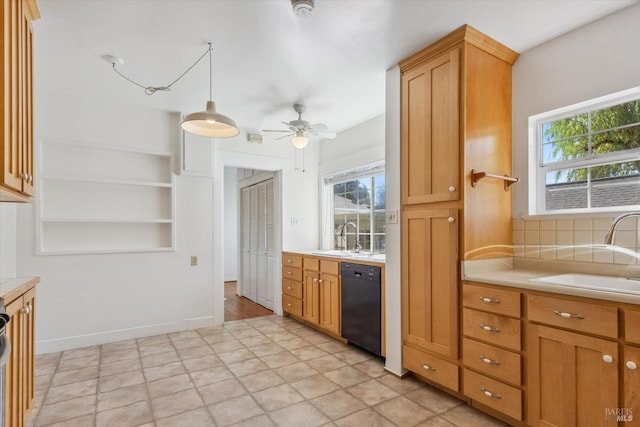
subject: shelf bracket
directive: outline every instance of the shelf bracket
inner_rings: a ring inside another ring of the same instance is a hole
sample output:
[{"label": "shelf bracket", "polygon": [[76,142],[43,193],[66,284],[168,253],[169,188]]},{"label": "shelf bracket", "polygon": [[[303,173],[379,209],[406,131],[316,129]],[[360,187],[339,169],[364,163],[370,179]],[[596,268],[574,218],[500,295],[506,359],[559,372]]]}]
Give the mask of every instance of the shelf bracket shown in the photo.
[{"label": "shelf bracket", "polygon": [[511,177],[507,175],[501,175],[493,174],[485,172],[479,172],[472,168],[471,173],[471,186],[476,187],[478,181],[484,178],[492,178],[499,179],[504,181],[504,192],[508,191],[510,186],[520,181],[520,179],[516,177]]}]

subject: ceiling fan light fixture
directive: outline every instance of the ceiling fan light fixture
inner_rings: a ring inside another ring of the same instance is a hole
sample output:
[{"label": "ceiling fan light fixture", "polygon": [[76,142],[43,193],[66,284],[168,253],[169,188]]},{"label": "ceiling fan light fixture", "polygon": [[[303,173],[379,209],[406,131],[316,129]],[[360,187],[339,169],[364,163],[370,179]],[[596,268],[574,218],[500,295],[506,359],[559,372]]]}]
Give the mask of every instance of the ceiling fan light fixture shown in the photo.
[{"label": "ceiling fan light fixture", "polygon": [[301,132],[297,132],[295,136],[292,139],[292,144],[298,149],[302,149],[306,147],[309,141],[308,142],[308,137],[307,137]]},{"label": "ceiling fan light fixture", "polygon": [[202,111],[189,114],[184,119],[181,124],[182,129],[188,132],[201,136],[219,138],[232,137],[239,134],[239,130],[233,120],[226,116],[216,112],[215,106],[215,102],[211,101],[207,101],[206,111]]}]

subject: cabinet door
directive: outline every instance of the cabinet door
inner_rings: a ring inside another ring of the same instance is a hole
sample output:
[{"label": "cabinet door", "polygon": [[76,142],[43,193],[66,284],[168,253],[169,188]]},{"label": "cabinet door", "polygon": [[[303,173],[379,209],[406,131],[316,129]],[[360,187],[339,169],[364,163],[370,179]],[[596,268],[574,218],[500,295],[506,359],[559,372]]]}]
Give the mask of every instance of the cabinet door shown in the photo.
[{"label": "cabinet door", "polygon": [[548,327],[530,324],[527,328],[529,353],[528,367],[529,387],[529,421],[534,426],[617,426],[615,413],[610,413],[618,407],[618,343]]},{"label": "cabinet door", "polygon": [[7,336],[11,344],[11,352],[5,367],[5,386],[4,393],[5,403],[4,426],[20,426],[24,425],[23,413],[22,410],[24,403],[22,388],[23,375],[22,370],[22,362],[26,356],[22,342],[22,331],[24,327],[23,323],[25,319],[23,308],[23,298],[20,297],[5,307],[7,313],[11,318],[5,329]]},{"label": "cabinet door", "polygon": [[314,271],[304,270],[303,275],[303,310],[302,317],[309,322],[317,324],[319,321],[319,289],[318,291],[319,274]]},{"label": "cabinet door", "polygon": [[628,419],[630,415],[637,424],[640,419],[640,348],[637,347],[625,346],[624,351],[623,367],[624,373],[624,402],[623,407],[626,409],[631,409],[634,413],[622,414]]},{"label": "cabinet door", "polygon": [[340,318],[341,312],[340,308],[341,294],[339,277],[334,275],[321,273],[319,283],[319,325],[323,328],[338,335],[340,334]]},{"label": "cabinet door", "polygon": [[402,77],[402,121],[401,125],[402,203],[409,204],[459,200],[459,138],[460,116],[459,95],[460,49],[454,49],[405,72]]},{"label": "cabinet door", "polygon": [[3,146],[2,167],[2,183],[17,191],[22,191],[22,168],[21,131],[19,127],[20,113],[20,86],[21,78],[19,65],[20,53],[20,43],[22,16],[22,0],[5,0],[2,7],[3,28],[2,89],[3,106],[2,121],[2,142]]},{"label": "cabinet door", "polygon": [[438,210],[411,211],[403,212],[402,281],[402,305],[403,321],[402,326],[404,343],[425,350],[432,351],[451,358],[457,358],[458,352],[458,281],[457,274],[458,252],[458,228],[457,209],[440,209]]},{"label": "cabinet door", "polygon": [[33,196],[34,170],[33,125],[33,81],[32,53],[33,37],[31,25],[31,19],[26,2],[21,1],[22,5],[20,15],[20,77],[20,92],[19,96],[20,102],[19,122],[18,126],[20,134],[19,138],[21,155],[20,161],[22,193]]},{"label": "cabinet door", "polygon": [[23,301],[22,350],[23,362],[22,376],[23,416],[27,416],[33,408],[35,397],[35,351],[34,347],[35,341],[35,288],[32,288],[23,295]]}]

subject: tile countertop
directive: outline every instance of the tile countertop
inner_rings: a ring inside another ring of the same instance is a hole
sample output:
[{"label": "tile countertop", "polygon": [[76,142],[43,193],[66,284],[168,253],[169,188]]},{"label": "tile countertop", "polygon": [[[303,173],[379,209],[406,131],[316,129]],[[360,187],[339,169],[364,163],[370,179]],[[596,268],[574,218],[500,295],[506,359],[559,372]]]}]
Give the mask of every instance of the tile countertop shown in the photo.
[{"label": "tile countertop", "polygon": [[340,261],[358,263],[384,265],[386,259],[385,254],[372,254],[365,252],[356,253],[349,251],[326,250],[320,249],[316,249],[314,250],[306,250],[282,251],[285,252],[294,253],[303,255],[320,257],[333,258]]},{"label": "tile countertop", "polygon": [[5,278],[0,278],[0,297],[3,301],[5,305],[9,303],[40,282],[40,278],[36,276],[36,277]]},{"label": "tile countertop", "polygon": [[541,261],[506,258],[463,261],[461,267],[461,274],[463,280],[562,294],[640,305],[640,294],[631,294],[605,290],[587,289],[583,288],[533,282],[529,280],[538,278],[566,273],[576,273],[620,277],[639,277],[637,266],[632,267],[607,265],[592,263],[562,262],[552,261]]}]

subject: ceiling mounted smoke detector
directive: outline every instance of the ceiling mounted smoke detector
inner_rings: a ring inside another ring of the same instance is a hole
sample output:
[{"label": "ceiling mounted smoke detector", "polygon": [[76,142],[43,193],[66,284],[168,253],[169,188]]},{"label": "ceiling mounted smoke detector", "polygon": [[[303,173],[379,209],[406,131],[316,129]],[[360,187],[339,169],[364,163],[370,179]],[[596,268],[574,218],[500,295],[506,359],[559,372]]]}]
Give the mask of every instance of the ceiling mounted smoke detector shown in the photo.
[{"label": "ceiling mounted smoke detector", "polygon": [[291,0],[293,10],[296,15],[301,16],[307,16],[311,15],[314,9],[314,0]]}]

